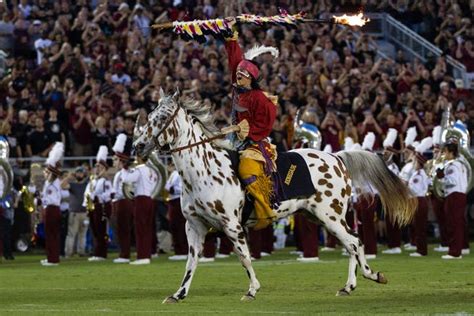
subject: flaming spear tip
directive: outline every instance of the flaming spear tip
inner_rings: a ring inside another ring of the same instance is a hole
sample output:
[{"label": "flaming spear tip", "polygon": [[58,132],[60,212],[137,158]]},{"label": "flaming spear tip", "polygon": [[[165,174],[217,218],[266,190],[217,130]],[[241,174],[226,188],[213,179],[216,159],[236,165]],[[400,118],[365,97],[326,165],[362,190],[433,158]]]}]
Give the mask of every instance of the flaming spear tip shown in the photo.
[{"label": "flaming spear tip", "polygon": [[364,18],[364,16],[362,12],[358,13],[360,14],[354,15],[349,15],[345,14],[341,16],[333,16],[335,23],[343,24],[353,26],[363,26],[368,22],[371,20],[368,18]]}]

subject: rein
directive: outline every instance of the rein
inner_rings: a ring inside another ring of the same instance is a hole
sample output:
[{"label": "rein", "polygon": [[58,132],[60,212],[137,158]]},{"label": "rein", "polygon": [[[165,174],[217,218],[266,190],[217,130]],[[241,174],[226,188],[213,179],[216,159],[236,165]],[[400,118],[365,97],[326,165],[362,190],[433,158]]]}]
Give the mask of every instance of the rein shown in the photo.
[{"label": "rein", "polygon": [[195,143],[189,144],[185,146],[177,147],[177,148],[166,151],[166,153],[174,153],[179,152],[183,150],[199,146],[213,141],[224,137],[227,136],[224,134],[220,134],[209,138],[201,140],[201,141]]},{"label": "rein", "polygon": [[[223,134],[219,134],[209,138],[204,139],[198,142],[179,147],[169,150],[163,151],[165,150],[159,150],[164,154],[170,154],[182,151],[183,150],[191,148],[205,144],[221,138],[223,138],[227,135],[224,132]],[[153,138],[155,145],[159,148],[160,146],[157,139],[161,136],[161,135],[169,126],[173,121],[177,115],[180,108],[179,106],[178,106],[175,111],[166,123],[164,127],[157,135],[157,136]]]}]

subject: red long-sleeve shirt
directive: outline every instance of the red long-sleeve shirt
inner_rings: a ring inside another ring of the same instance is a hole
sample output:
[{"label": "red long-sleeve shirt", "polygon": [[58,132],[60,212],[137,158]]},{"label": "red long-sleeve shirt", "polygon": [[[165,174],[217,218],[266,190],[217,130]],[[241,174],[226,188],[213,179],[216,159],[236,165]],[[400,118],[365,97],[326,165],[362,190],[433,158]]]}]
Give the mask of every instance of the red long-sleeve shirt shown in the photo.
[{"label": "red long-sleeve shirt", "polygon": [[[238,123],[245,119],[249,122],[249,133],[247,137],[251,140],[257,142],[262,140],[269,136],[272,130],[274,122],[276,118],[277,110],[276,106],[270,99],[266,97],[263,91],[254,89],[240,94],[238,96],[237,121]],[[232,73],[232,82],[236,82],[236,74],[237,66],[243,58],[242,52],[237,40],[228,40],[225,45],[228,56],[229,66]]]}]

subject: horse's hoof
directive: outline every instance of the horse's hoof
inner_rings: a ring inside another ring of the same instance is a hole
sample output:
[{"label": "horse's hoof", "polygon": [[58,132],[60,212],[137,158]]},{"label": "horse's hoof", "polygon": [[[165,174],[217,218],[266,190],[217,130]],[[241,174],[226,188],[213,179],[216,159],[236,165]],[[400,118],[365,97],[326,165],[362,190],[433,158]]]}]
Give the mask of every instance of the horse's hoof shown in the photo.
[{"label": "horse's hoof", "polygon": [[162,303],[163,304],[175,304],[179,302],[178,299],[177,299],[172,296],[170,296],[166,298]]},{"label": "horse's hoof", "polygon": [[242,296],[241,301],[244,302],[250,302],[255,300],[255,296],[254,296],[250,294],[245,294],[247,295]]},{"label": "horse's hoof", "polygon": [[336,296],[349,296],[350,294],[350,292],[349,292],[345,289],[344,288],[340,290],[336,293]]},{"label": "horse's hoof", "polygon": [[381,284],[386,284],[388,283],[388,279],[386,278],[382,272],[378,272],[377,275],[377,282]]}]

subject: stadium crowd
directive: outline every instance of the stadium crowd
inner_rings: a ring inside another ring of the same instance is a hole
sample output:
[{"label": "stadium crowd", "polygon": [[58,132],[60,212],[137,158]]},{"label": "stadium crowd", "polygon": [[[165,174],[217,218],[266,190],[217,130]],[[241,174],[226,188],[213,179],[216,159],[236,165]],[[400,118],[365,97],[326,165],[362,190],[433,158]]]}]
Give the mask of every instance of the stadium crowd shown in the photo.
[{"label": "stadium crowd", "polygon": [[[0,135],[6,136],[10,145],[11,157],[47,157],[56,140],[66,143],[66,156],[93,156],[103,144],[110,149],[119,133],[132,136],[137,113],[149,112],[157,102],[159,88],[172,93],[178,86],[184,95],[213,106],[219,128],[229,124],[231,111],[230,78],[223,41],[210,37],[206,44],[184,41],[169,32],[159,32],[151,28],[151,24],[174,20],[192,20],[236,15],[239,11],[269,16],[278,14],[278,7],[292,13],[304,11],[310,16],[323,18],[334,12],[354,12],[362,9],[366,12],[389,12],[466,65],[469,72],[474,72],[473,29],[468,1],[372,1],[279,1],[249,1],[239,8],[239,2],[206,0],[200,1],[78,1],[19,0],[0,5],[0,49],[10,53],[6,59],[6,72],[0,82]],[[455,118],[465,123],[470,131],[474,130],[474,98],[461,81],[452,78],[445,56],[433,58],[428,63],[409,62],[400,50],[395,59],[377,58],[377,44],[375,39],[357,29],[328,24],[322,25],[302,24],[296,29],[286,29],[280,26],[258,27],[245,25],[240,27],[240,43],[247,49],[257,43],[279,47],[280,56],[276,61],[263,56],[259,61],[262,89],[279,97],[279,111],[272,135],[273,141],[281,152],[293,147],[294,121],[297,110],[304,107],[304,120],[320,127],[324,144],[330,144],[334,152],[342,149],[345,137],[351,137],[357,144],[369,131],[376,134],[374,150],[380,150],[389,127],[399,130],[399,137],[393,146],[398,150],[403,148],[405,132],[411,127],[416,127],[418,140],[431,135],[433,128],[440,124],[442,112],[450,105]]]}]

